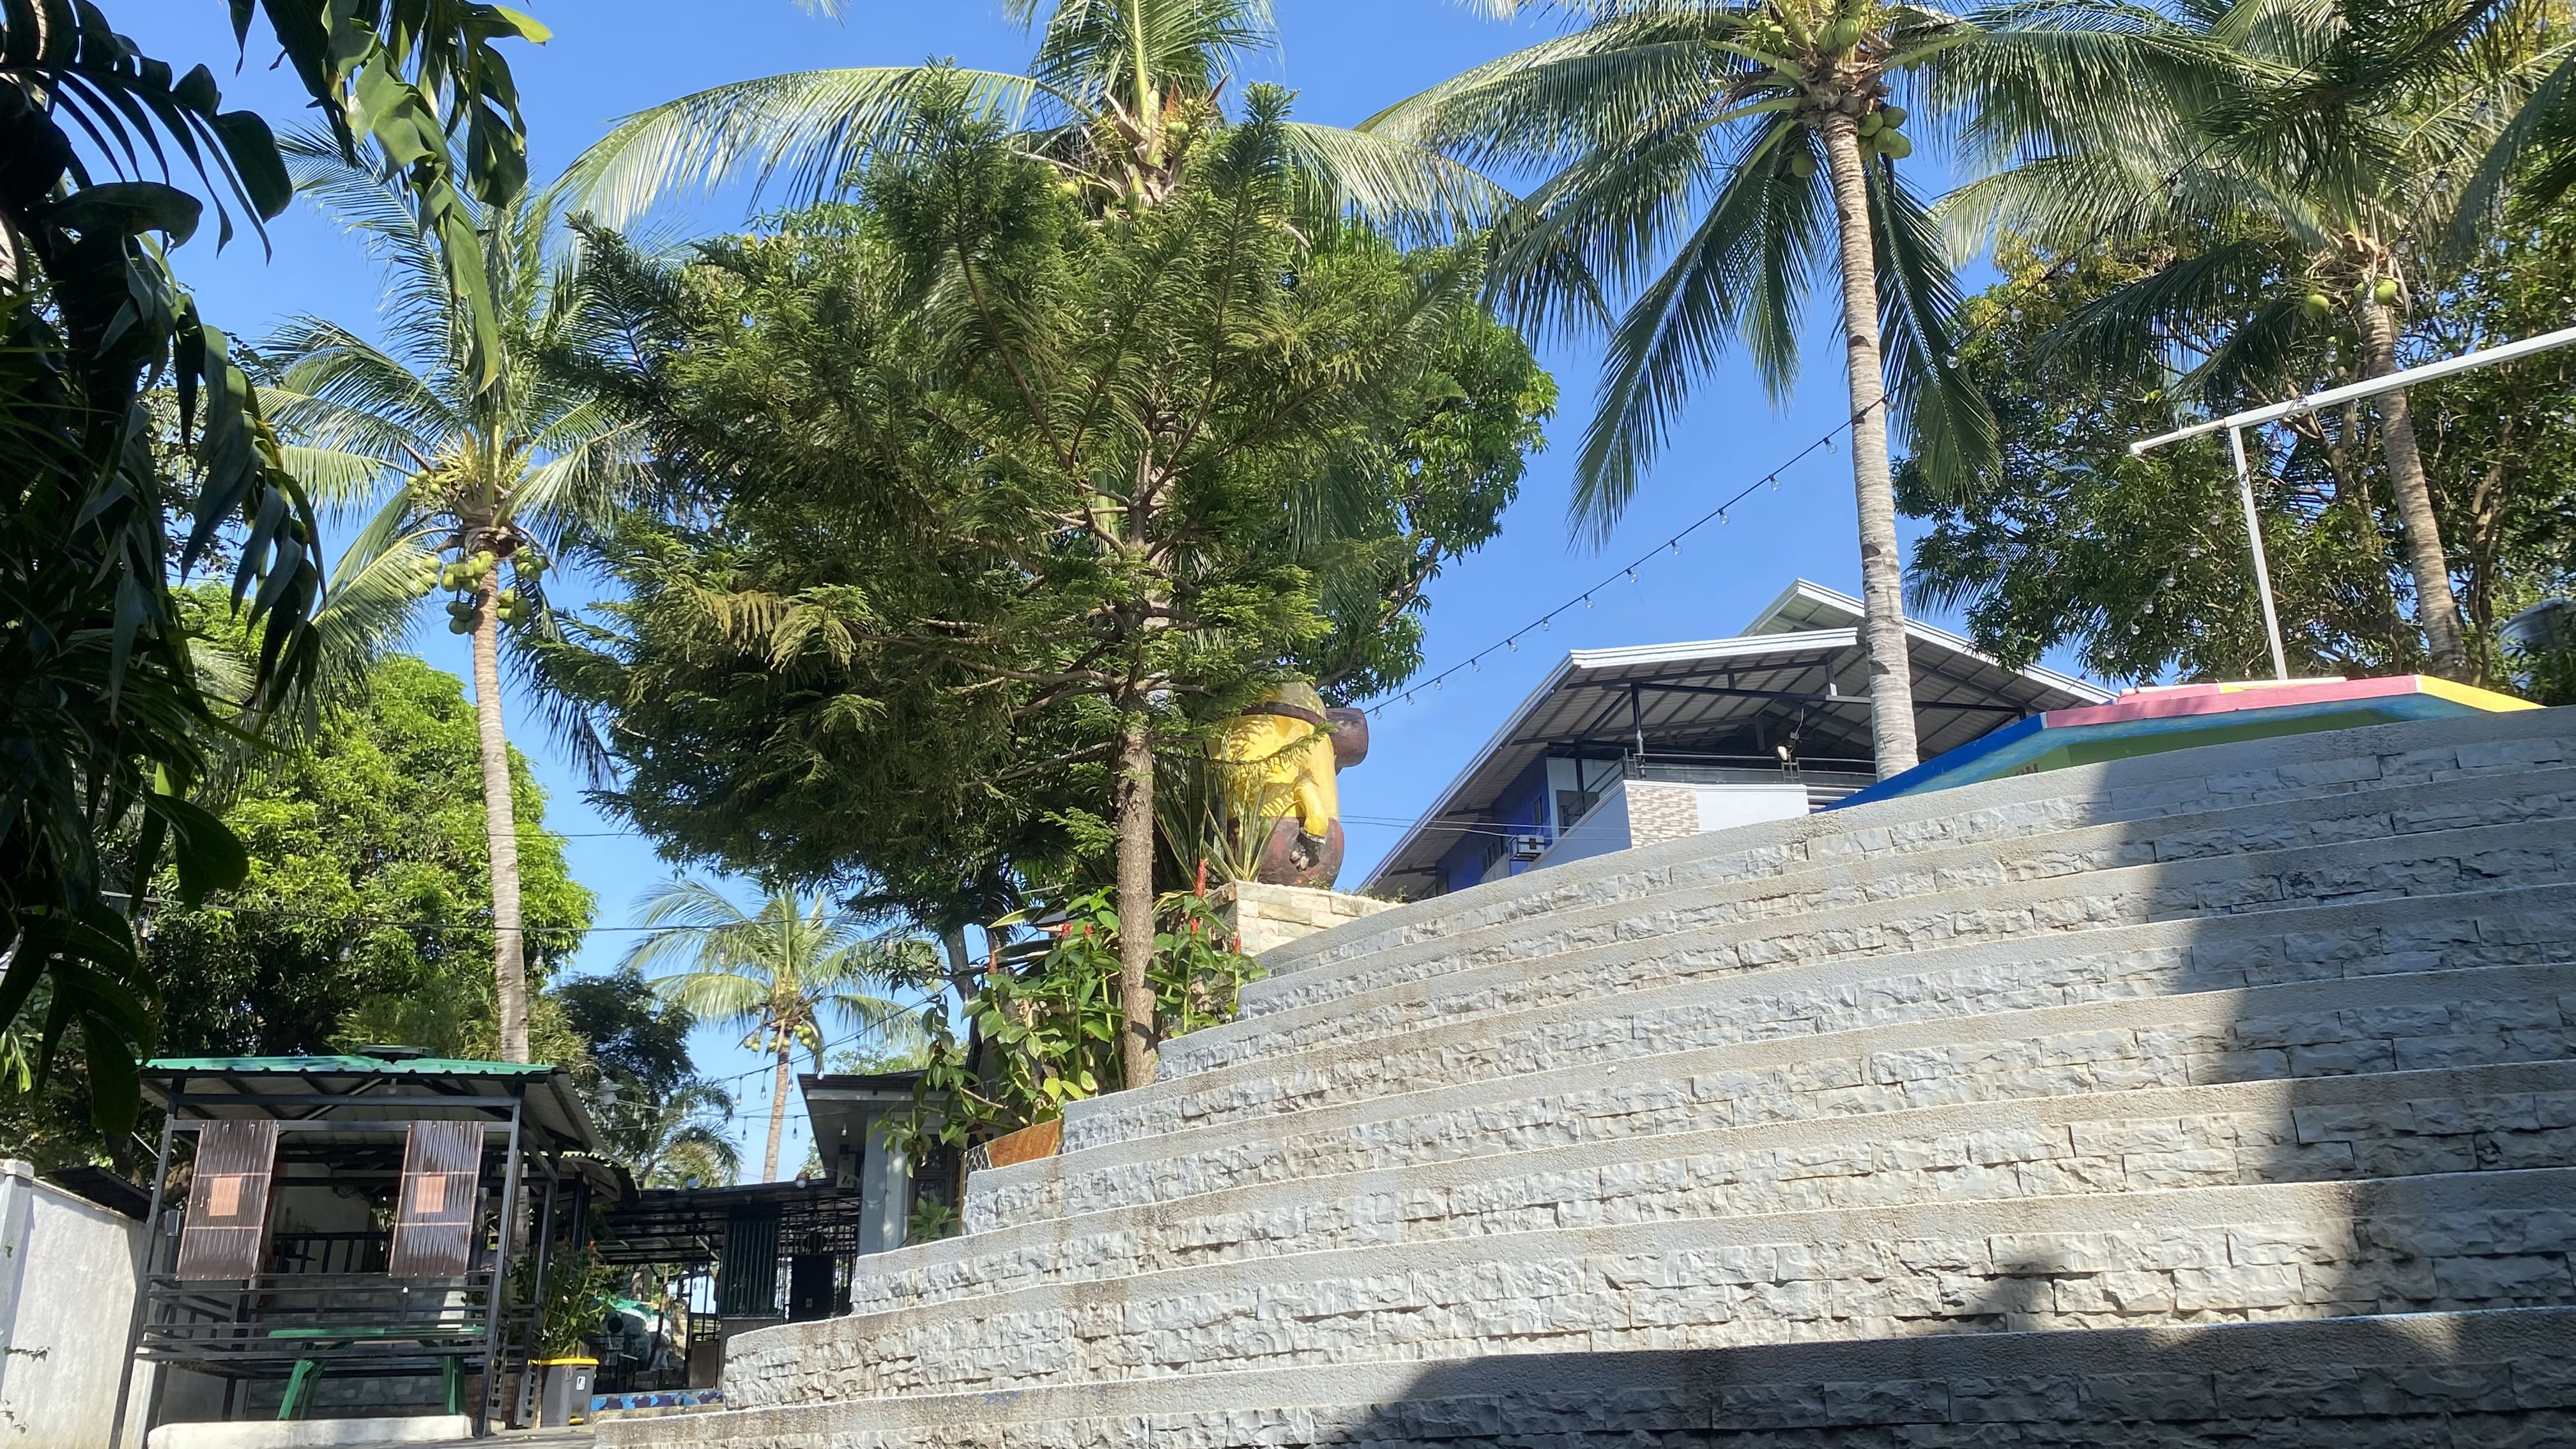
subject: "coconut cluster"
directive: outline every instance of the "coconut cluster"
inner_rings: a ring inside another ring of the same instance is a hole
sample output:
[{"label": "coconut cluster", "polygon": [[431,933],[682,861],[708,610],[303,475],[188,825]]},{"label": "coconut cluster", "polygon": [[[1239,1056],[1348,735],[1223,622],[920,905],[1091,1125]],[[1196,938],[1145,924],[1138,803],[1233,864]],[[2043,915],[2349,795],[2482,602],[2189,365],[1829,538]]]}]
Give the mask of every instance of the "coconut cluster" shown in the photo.
[{"label": "coconut cluster", "polygon": [[[461,635],[471,633],[479,623],[488,585],[496,584],[502,560],[488,548],[443,566],[439,575],[439,587],[461,594],[446,605],[450,633]],[[504,624],[517,625],[534,617],[533,607],[517,586],[502,586],[488,590],[495,617]],[[546,568],[546,559],[533,548],[521,548],[509,560],[516,583],[535,584]]]}]

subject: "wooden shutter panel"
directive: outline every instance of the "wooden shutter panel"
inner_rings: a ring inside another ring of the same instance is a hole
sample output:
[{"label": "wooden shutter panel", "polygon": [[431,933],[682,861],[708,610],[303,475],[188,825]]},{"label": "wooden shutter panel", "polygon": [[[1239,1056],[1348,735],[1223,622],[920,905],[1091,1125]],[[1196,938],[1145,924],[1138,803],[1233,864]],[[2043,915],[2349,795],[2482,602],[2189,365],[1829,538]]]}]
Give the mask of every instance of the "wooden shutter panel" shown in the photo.
[{"label": "wooden shutter panel", "polygon": [[176,1269],[179,1279],[197,1281],[245,1280],[259,1275],[279,1131],[273,1119],[207,1121],[199,1131],[197,1154]]},{"label": "wooden shutter panel", "polygon": [[483,1123],[471,1121],[423,1121],[410,1123],[388,1270],[393,1277],[452,1278],[464,1276],[468,1269],[473,1232],[479,1220]]}]

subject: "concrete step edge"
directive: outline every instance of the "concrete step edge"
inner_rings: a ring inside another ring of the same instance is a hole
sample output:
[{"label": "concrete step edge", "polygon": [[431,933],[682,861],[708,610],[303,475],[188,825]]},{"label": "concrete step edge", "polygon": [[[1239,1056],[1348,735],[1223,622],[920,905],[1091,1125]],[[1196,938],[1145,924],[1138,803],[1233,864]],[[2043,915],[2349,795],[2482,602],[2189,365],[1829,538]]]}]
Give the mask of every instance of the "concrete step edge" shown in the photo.
[{"label": "concrete step edge", "polygon": [[[866,1443],[884,1449],[955,1444],[962,1425],[989,1432],[1030,1425],[1030,1435],[976,1439],[986,1449],[1047,1445],[1187,1446],[1191,1449],[1388,1444],[1457,1437],[1480,1421],[1521,1425],[1526,1432],[1754,1429],[1823,1420],[1830,1386],[1980,1382],[1992,1389],[2063,1386],[2080,1420],[2138,1425],[2219,1417],[2241,1424],[2286,1421],[2296,1412],[2380,1417],[2576,1407],[2576,1377],[2563,1370],[2565,1346],[2576,1339],[2576,1308],[2530,1308],[2126,1329],[1939,1335],[1862,1341],[1620,1353],[1495,1354],[1467,1359],[1322,1365],[983,1393],[943,1393],[731,1410],[680,1420],[602,1423],[600,1449],[759,1445],[766,1449],[810,1449]],[[1959,1410],[1936,1418],[1973,1434],[1969,1394],[1951,1391]],[[2354,1393],[2355,1368],[2383,1391]]]},{"label": "concrete step edge", "polygon": [[[1244,1243],[1239,1219],[1286,1202],[1318,1216],[1286,1236],[1263,1235],[1261,1251],[1221,1255],[1229,1260],[1280,1258],[1306,1249],[1296,1246],[1351,1223],[1373,1223],[1392,1241],[1423,1241],[1491,1232],[1480,1220],[1498,1212],[1577,1209],[1585,1175],[1610,1172],[1645,1195],[1689,1159],[1804,1149],[1771,1180],[1831,1180],[1805,1170],[1863,1143],[1878,1149],[1862,1176],[1883,1180],[1909,1171],[1877,1160],[1883,1153],[1920,1154],[1928,1143],[1964,1142],[1978,1171],[2012,1176],[2037,1163],[2037,1183],[2066,1182],[2073,1162],[2112,1153],[2148,1175],[2182,1176],[2161,1158],[2190,1160],[2214,1140],[2238,1138],[2248,1122],[2286,1125],[2293,1141],[2222,1147],[2243,1174],[2269,1163],[2273,1171],[2244,1181],[2361,1181],[2532,1165],[2499,1149],[2521,1132],[2576,1137],[2576,1056],[2560,1060],[2311,1078],[2265,1079],[1917,1107],[1879,1113],[1717,1127],[1598,1143],[1565,1144],[1407,1167],[1274,1180],[1009,1224],[921,1247],[921,1260],[903,1270],[917,1280],[975,1271],[985,1283],[933,1292],[909,1282],[888,1302],[871,1294],[858,1311],[881,1312],[991,1290],[993,1272],[1027,1264],[1032,1250],[1088,1243],[1076,1260],[1082,1278],[1127,1275],[1113,1249],[1117,1240],[1174,1229],[1214,1242]],[[1943,1191],[1935,1174],[1963,1164],[1929,1161],[1914,1169],[1922,1189],[1872,1203],[2023,1200],[2059,1194],[2032,1187],[1970,1199]],[[1406,1197],[1460,1193],[1475,1201],[1430,1220],[1466,1223],[1456,1232],[1423,1233],[1400,1205]],[[2387,1147],[2369,1134],[2383,1120],[2389,1144],[2411,1140],[2428,1160],[2450,1161],[2467,1152],[2474,1166],[2369,1170],[2367,1158],[2387,1159]],[[1756,1211],[1711,1200],[1653,1213],[1659,1222]],[[2124,1182],[2064,1191],[2069,1196],[2130,1191]],[[2348,1174],[2328,1170],[2337,1145],[2355,1162]],[[2068,1154],[2038,1155],[2034,1143],[2062,1138]],[[870,1278],[890,1276],[871,1263]]]},{"label": "concrete step edge", "polygon": [[[2394,724],[2204,747],[2013,778],[1661,844],[1571,865],[1549,880],[1537,872],[1405,905],[1276,949],[1265,957],[1275,975],[1292,974],[1427,933],[1444,934],[1449,918],[1477,912],[1528,914],[1580,903],[1588,893],[1659,889],[1672,869],[1730,853],[1785,846],[1821,835],[1901,830],[1919,819],[2013,809],[2052,800],[2097,799],[2121,818],[2144,818],[2176,804],[2197,808],[2212,796],[2234,796],[2249,804],[2354,786],[2365,779],[2439,777],[2449,772],[2496,773],[2576,760],[2576,710],[2546,710]],[[2353,772],[2363,760],[2372,762],[2366,775]]]},{"label": "concrete step edge", "polygon": [[[971,1190],[986,1203],[1047,1193],[1050,1184],[1083,1174],[1149,1167],[1254,1147],[1282,1156],[1331,1136],[1383,1147],[1390,1122],[1434,1123],[1462,1113],[1502,1122],[1537,1105],[1590,1095],[1606,1099],[1601,1117],[1625,1117],[1635,1110],[1612,1095],[1622,1074],[1634,1090],[1729,1075],[1807,1071],[1828,1091],[1841,1077],[1824,1075],[1825,1067],[1990,1040],[2006,1044],[2084,1036],[2088,1032],[2188,1029],[2192,1026],[2278,1018],[2301,1010],[2373,1009],[2485,993],[2529,981],[2569,982],[2576,962],[2317,979],[2159,997],[2121,998],[1978,1017],[1935,1017],[1797,1037],[1774,1037],[1603,1061],[1587,1061],[1513,1077],[1511,1097],[1496,1100],[1490,1080],[1447,1082],[1247,1120],[1228,1118],[976,1173]],[[1509,1152],[1450,1154],[1451,1159],[1500,1160]],[[2032,1092],[2031,1096],[2103,1096],[2104,1092]],[[1814,1121],[1827,1114],[1804,1113],[1769,1120]],[[1693,1098],[1689,1111],[1714,1113],[1718,1108]],[[1832,1115],[1877,1116],[1864,1106]],[[2008,1033],[1991,1032],[1999,1019],[2012,1025]],[[1182,1198],[1155,1198],[1165,1207]]]},{"label": "concrete step edge", "polygon": [[[1542,920],[1557,928],[1616,915],[1641,901],[1683,897],[1717,900],[1779,892],[1818,877],[1868,880],[1900,870],[1920,871],[1950,861],[1987,859],[1999,853],[2038,854],[2070,840],[2181,839],[2240,823],[2303,819],[2316,823],[2389,814],[2407,807],[2562,791],[2576,767],[2563,763],[2518,771],[2395,782],[2364,789],[2322,792],[2280,801],[2239,803],[2140,817],[2050,819],[2025,829],[1949,835],[1863,853],[1836,846],[1883,832],[1829,832],[1818,826],[1793,849],[1781,846],[1719,852],[1695,864],[1673,864],[1642,874],[1638,888],[1452,930],[1429,932],[1341,953],[1331,963],[1300,963],[1277,948],[1262,957],[1270,977],[1246,989],[1246,1014],[1264,1014],[1268,998],[1317,979],[1346,974],[1346,968],[1414,954],[1468,953]],[[1368,917],[1324,935],[1367,928],[1390,912]],[[1740,832],[1722,832],[1694,840],[1711,841]]]},{"label": "concrete step edge", "polygon": [[[1440,1296],[1464,1283],[1513,1303],[1530,1294],[1571,1299],[1653,1284],[1661,1273],[1713,1274],[1716,1281],[1862,1285],[1854,1291],[1900,1294],[1877,1284],[1921,1283],[1985,1262],[1989,1282],[2051,1281],[2125,1271],[2143,1255],[2169,1272],[2315,1262],[2329,1276],[2386,1257],[2466,1268],[2473,1260],[2542,1264],[2547,1304],[2486,1306],[2563,1306],[2576,1300],[2565,1257],[2576,1245],[2576,1168],[2560,1167],[2354,1182],[2212,1186],[2105,1195],[1774,1214],[1673,1223],[1542,1229],[1435,1242],[1366,1246],[1165,1270],[1110,1281],[1035,1286],[916,1308],[760,1329],[732,1343],[726,1389],[753,1404],[771,1396],[770,1381],[804,1376],[799,1366],[918,1362],[933,1350],[971,1354],[976,1334],[1014,1345],[1088,1321],[1092,1338],[1130,1345],[1129,1327],[1170,1314],[1183,1324],[1230,1322],[1235,1296],[1265,1319],[1333,1318],[1384,1294],[1390,1305]],[[2016,1312],[1972,1303],[1935,1319],[1972,1321]],[[1184,1377],[1220,1371],[1204,1356],[1176,1371]]]},{"label": "concrete step edge", "polygon": [[[1759,940],[1844,926],[1879,926],[1894,912],[1936,920],[1943,905],[1964,903],[1980,910],[2039,906],[2088,895],[2216,882],[2281,885],[2302,874],[2430,860],[2525,846],[2560,851],[2568,835],[2563,819],[2544,815],[2534,819],[2348,842],[2318,842],[2271,850],[2094,868],[2000,882],[1962,882],[1954,887],[1882,900],[1859,899],[1819,909],[1742,913],[1735,902],[1698,903],[1685,896],[1629,903],[1626,916],[1601,923],[1570,923],[1510,938],[1508,948],[1480,958],[1434,953],[1395,953],[1362,969],[1298,981],[1268,998],[1270,1007],[1222,1030],[1250,1032],[1258,1022],[1296,1010],[1318,1010],[1415,983],[1441,981],[1469,971],[1515,966],[1581,951],[1636,947],[1683,932]],[[2160,908],[2160,918],[2206,917],[2263,909],[2295,908],[2295,901],[2267,899],[2251,889],[2227,893],[2219,906]]]}]

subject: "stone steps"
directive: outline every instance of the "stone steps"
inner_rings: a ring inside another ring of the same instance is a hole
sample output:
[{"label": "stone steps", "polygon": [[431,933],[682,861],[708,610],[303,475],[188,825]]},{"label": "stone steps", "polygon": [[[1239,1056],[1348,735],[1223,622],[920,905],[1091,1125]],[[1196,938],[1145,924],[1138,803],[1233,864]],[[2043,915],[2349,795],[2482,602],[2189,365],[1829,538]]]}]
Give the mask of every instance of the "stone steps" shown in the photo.
[{"label": "stone steps", "polygon": [[798,1403],[652,1422],[601,1423],[600,1449],[661,1445],[745,1449],[1260,1449],[1519,1444],[1564,1449],[1652,1444],[1737,1449],[1924,1449],[1953,1445],[1998,1449],[2153,1446],[2163,1449],[2363,1449],[2502,1449],[2576,1442],[2576,1379],[2565,1350],[2576,1337],[2576,1309],[2525,1309],[2264,1323],[1911,1337],[1863,1343],[1799,1343],[1718,1350],[1519,1354],[1440,1363],[1362,1363],[977,1393]]},{"label": "stone steps", "polygon": [[1258,1016],[1333,989],[1351,962],[1400,960],[1406,951],[1536,919],[1558,920],[1598,906],[1803,869],[1811,863],[1850,862],[1954,845],[1995,844],[2096,823],[2136,822],[2460,778],[2488,778],[2576,765],[2576,711],[2554,710],[2390,725],[2189,750],[2021,777],[1725,831],[1577,862],[1398,907],[1345,927],[1278,948],[1263,957],[1272,980],[1247,988],[1243,1010]]},{"label": "stone steps", "polygon": [[1195,1265],[1345,1248],[1576,1227],[1974,1200],[2005,1200],[2268,1182],[2352,1180],[2560,1165],[2576,1146],[2576,1050],[2555,1059],[2505,1065],[2237,1082],[1993,1100],[1665,1133],[1621,1142],[1612,1156],[1596,1141],[1298,1179],[1260,1181],[1141,1208],[1117,1207],[953,1239],[854,1284],[852,1312],[885,1313],[1047,1284],[1112,1280]]},{"label": "stone steps", "polygon": [[[1768,972],[1788,963],[1811,964],[1858,956],[1886,957],[1981,941],[2022,940],[2034,959],[2083,949],[2086,936],[2108,928],[2172,920],[2247,915],[2328,903],[2457,895],[2512,880],[2531,888],[2576,883],[2576,834],[2555,820],[2474,827],[2336,845],[2317,845],[2036,878],[1968,892],[1963,899],[1932,897],[1895,904],[1865,903],[1742,927],[1714,924],[1691,930],[1665,959],[1640,942],[1607,947],[1646,970]],[[1489,1039],[1512,1040],[1514,1017],[1463,1021],[1381,1042],[1368,1040],[1323,1047],[1274,1064],[1257,1061],[1071,1105],[1064,1116],[1064,1150],[1069,1153],[1223,1120],[1246,1120],[1439,1082],[1528,1070],[1523,1061],[1480,1045]],[[1548,1009],[1544,1019],[1561,1030],[1630,1009],[1624,995]]]},{"label": "stone steps", "polygon": [[[1961,948],[1903,959],[1900,975],[1879,958],[1765,972],[1759,993],[1734,980],[1676,985],[1622,999],[1631,1032],[1582,1031],[1557,1044],[1544,1032],[1491,1043],[1499,1069],[1260,1119],[1211,1121],[974,1175],[966,1206],[974,1233],[1066,1214],[1145,1205],[1237,1186],[1709,1125],[1743,1100],[1774,1093],[1771,1114],[1821,1115],[1917,1105],[1891,1084],[1921,1076],[1926,1054],[1963,1044],[2067,1036],[2096,1052],[2093,1031],[2204,1028],[2210,1035],[2159,1063],[2163,1036],[2133,1046],[2143,1080],[2291,1076],[2301,1064],[2241,1022],[2313,1011],[2304,1043],[2313,1074],[2339,1064],[2325,1044],[2345,1039],[2336,1012],[2364,1004],[2405,1014],[2485,969],[2576,962],[2576,891],[2540,888],[2118,928],[2087,939],[2088,952],[2033,963],[2021,946]],[[2024,1089],[2092,1090],[2090,1079],[2024,1077]],[[2447,973],[2441,983],[2408,980],[2425,972]]]},{"label": "stone steps", "polygon": [[602,1442],[848,1449],[1458,1445],[1458,1449],[1863,1449],[2576,1444],[2576,857],[2576,710],[2393,725],[2213,747],[2009,780],[1619,853],[1384,912],[1270,953],[1239,1022],[1168,1045],[1163,1081],[1068,1111],[1061,1154],[974,1175],[963,1237],[858,1260],[851,1316],[746,1333],[730,1345],[724,1414],[602,1429]]},{"label": "stone steps", "polygon": [[[1674,892],[1655,899],[1651,912],[1630,901],[1569,915],[1543,934],[1523,930],[1472,949],[1465,942],[1419,948],[1425,952],[1456,951],[1438,973],[1374,989],[1365,1004],[1340,996],[1271,1011],[1191,1034],[1165,1047],[1161,1082],[1169,1083],[1296,1057],[1457,1023],[1576,1003],[1689,973],[1768,964],[1748,930],[1786,917],[1812,921],[1836,910],[1903,907],[1907,902],[2078,875],[2371,840],[2424,839],[2465,828],[2562,820],[2576,813],[2576,769],[2550,769],[2516,778],[2508,792],[2489,779],[2459,779],[2162,819],[2149,827],[2096,824],[2016,841],[2009,856],[1988,845],[1951,847],[1851,864],[1821,864],[1791,875]],[[1732,950],[1713,949],[1718,931]]]},{"label": "stone steps", "polygon": [[789,1325],[734,1343],[725,1391],[754,1405],[812,1398],[1017,1389],[1234,1371],[1555,1351],[1595,1353],[1963,1333],[2485,1310],[2576,1305],[2576,1167],[2334,1183],[2277,1183],[1583,1227],[1352,1248],[1200,1265],[1106,1281],[1039,1286],[908,1311]]}]

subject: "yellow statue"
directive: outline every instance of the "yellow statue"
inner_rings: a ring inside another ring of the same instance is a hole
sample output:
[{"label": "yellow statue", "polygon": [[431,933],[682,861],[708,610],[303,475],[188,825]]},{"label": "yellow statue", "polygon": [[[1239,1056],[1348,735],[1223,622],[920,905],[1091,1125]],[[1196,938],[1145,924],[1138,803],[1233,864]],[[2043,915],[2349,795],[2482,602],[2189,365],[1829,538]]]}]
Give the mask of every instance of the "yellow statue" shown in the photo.
[{"label": "yellow statue", "polygon": [[1247,854],[1258,844],[1256,879],[1268,883],[1330,888],[1346,847],[1338,806],[1336,770],[1360,763],[1368,751],[1367,718],[1361,710],[1345,707],[1327,708],[1311,684],[1291,680],[1273,688],[1266,700],[1218,726],[1206,749],[1218,767],[1224,817],[1220,826]]}]

